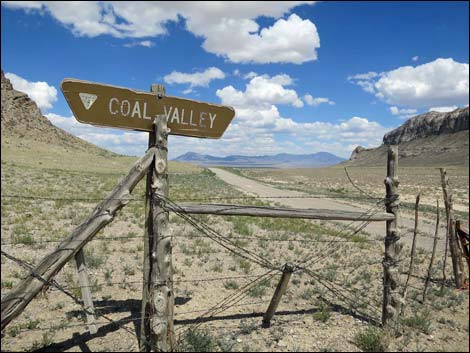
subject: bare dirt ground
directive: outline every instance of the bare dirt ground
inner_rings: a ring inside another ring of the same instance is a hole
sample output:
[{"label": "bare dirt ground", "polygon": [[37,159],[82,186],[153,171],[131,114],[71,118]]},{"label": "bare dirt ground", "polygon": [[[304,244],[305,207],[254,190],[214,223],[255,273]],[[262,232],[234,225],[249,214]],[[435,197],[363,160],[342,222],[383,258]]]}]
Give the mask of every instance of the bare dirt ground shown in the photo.
[{"label": "bare dirt ground", "polygon": [[[173,242],[174,286],[176,296],[175,325],[180,350],[195,351],[362,351],[370,349],[398,351],[468,351],[468,292],[453,290],[451,282],[442,280],[442,256],[438,256],[432,272],[431,286],[425,303],[421,303],[422,284],[429,262],[429,252],[418,250],[406,308],[399,329],[383,332],[377,325],[381,314],[383,241],[361,231],[353,237],[340,233],[345,224],[316,221],[237,217],[206,216],[194,217],[194,221],[208,226],[241,248],[248,249],[278,268],[287,262],[306,263],[313,276],[301,271],[294,273],[270,328],[261,328],[261,320],[279,280],[280,274],[226,250],[178,216],[170,214]],[[138,351],[143,260],[144,186],[141,182],[133,193],[135,200],[129,203],[109,226],[104,229],[85,248],[97,318],[98,334],[90,334],[87,329],[74,262],[67,264],[55,278],[67,292],[68,296],[52,286],[32,300],[23,313],[11,322],[2,333],[1,351]],[[103,160],[88,169],[66,158],[61,164],[27,156],[19,162],[2,155],[1,235],[2,251],[31,264],[36,264],[79,224],[129,169],[129,161]],[[207,170],[187,165],[170,164],[170,199],[176,202],[193,201],[261,205],[281,200],[245,199],[246,195]],[[28,272],[2,254],[1,261],[2,296],[9,292]],[[403,262],[400,271],[405,276],[409,262]],[[448,263],[446,276],[451,279],[451,269]]]},{"label": "bare dirt ground", "polygon": [[[350,211],[362,211],[366,212],[371,205],[363,205],[349,201],[316,197],[308,198],[309,194],[287,189],[282,190],[239,175],[234,174],[226,170],[215,168],[210,168],[217,176],[227,183],[235,187],[244,192],[261,197],[265,200],[276,202],[285,206],[296,208],[331,209]],[[425,223],[421,222],[419,228],[421,235],[418,245],[428,251],[432,250],[435,227],[431,222]],[[412,215],[403,214],[400,220],[400,226],[402,241],[407,245],[411,246],[413,235],[411,231],[414,227],[414,218],[409,217]],[[365,229],[372,237],[383,237],[385,234],[385,222],[371,222]],[[440,230],[441,235],[445,233],[445,227],[441,225]],[[444,242],[439,242],[438,245],[442,250],[445,246]],[[342,222],[344,224],[351,222]]]}]

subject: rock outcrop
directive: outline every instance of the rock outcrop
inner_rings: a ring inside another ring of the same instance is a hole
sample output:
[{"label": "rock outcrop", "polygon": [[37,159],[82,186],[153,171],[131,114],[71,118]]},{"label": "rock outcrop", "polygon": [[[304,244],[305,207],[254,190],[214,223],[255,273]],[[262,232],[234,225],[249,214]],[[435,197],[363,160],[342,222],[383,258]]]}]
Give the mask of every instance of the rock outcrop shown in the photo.
[{"label": "rock outcrop", "polygon": [[387,145],[399,145],[399,163],[403,165],[424,166],[469,165],[469,107],[457,109],[449,113],[430,112],[413,117],[397,128],[384,135],[382,146],[366,149],[358,145],[352,153],[348,163],[355,165],[385,165]]},{"label": "rock outcrop", "polygon": [[48,119],[42,115],[40,110],[35,102],[29,98],[28,94],[14,90],[12,85],[8,78],[6,78],[3,71],[1,71],[1,125],[2,135],[7,132],[10,135],[18,135],[22,136],[26,134],[30,131],[38,130],[41,131],[47,131],[54,128]]},{"label": "rock outcrop", "polygon": [[350,156],[349,160],[353,161],[359,158],[359,156],[362,152],[367,150],[367,149],[361,146],[357,146],[353,151]]},{"label": "rock outcrop", "polygon": [[43,115],[35,102],[25,93],[15,90],[10,81],[4,74],[3,69],[1,72],[1,132],[2,144],[13,143],[19,145],[24,145],[34,141],[45,143],[58,147],[67,149],[72,148],[75,150],[113,156],[116,154],[100,148],[77,137],[55,126]]},{"label": "rock outcrop", "polygon": [[465,108],[457,109],[451,112],[444,113],[434,112],[434,111],[419,115],[412,118],[399,127],[386,134],[383,139],[383,144],[388,145],[399,144],[404,142],[408,142],[416,139],[425,137],[456,133],[462,131],[469,130],[469,107]]}]

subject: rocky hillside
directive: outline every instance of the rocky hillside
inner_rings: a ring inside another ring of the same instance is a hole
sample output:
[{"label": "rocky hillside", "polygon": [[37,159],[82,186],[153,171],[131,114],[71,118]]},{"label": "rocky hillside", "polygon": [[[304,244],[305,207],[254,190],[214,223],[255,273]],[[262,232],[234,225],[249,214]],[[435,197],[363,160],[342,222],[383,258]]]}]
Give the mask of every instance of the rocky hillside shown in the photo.
[{"label": "rocky hillside", "polygon": [[368,149],[358,146],[351,155],[348,164],[359,165],[384,165],[386,157],[387,145],[394,144],[399,145],[399,153],[400,163],[406,165],[417,165],[421,166],[436,165],[469,165],[469,107],[457,109],[448,113],[430,112],[413,117],[397,128],[386,134],[383,139],[383,145],[377,148]]},{"label": "rocky hillside", "polygon": [[64,150],[69,150],[93,153],[102,155],[113,156],[116,154],[100,148],[68,133],[61,129],[56,127],[45,117],[42,114],[36,103],[25,93],[15,90],[8,78],[6,78],[2,69],[1,74],[1,131],[2,147],[9,145],[13,145],[17,147],[24,147],[31,146],[31,142],[38,143],[46,143],[52,147]]},{"label": "rocky hillside", "polygon": [[404,124],[388,133],[384,136],[383,143],[386,145],[399,144],[422,138],[456,133],[469,130],[469,107],[465,108],[457,109],[451,112],[441,113],[432,111],[412,118],[405,122]]}]

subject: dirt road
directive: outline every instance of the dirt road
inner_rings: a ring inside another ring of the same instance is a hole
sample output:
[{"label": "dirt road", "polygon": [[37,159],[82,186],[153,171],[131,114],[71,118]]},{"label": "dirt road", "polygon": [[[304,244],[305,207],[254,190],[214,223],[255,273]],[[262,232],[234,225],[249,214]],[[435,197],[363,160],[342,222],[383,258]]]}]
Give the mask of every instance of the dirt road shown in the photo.
[{"label": "dirt road", "polygon": [[[313,208],[332,209],[349,211],[368,210],[367,206],[353,204],[325,198],[299,198],[308,195],[303,193],[289,190],[281,190],[261,183],[251,179],[245,178],[222,169],[214,168],[210,168],[220,179],[244,192],[254,196],[266,197],[265,201],[277,202],[287,207],[304,208]],[[420,234],[417,241],[417,246],[422,248],[428,251],[432,250],[433,237],[435,229],[433,222],[426,221],[423,219],[419,225]],[[402,215],[400,218],[400,226],[402,241],[407,245],[411,247],[414,224],[414,219]],[[371,222],[365,229],[368,233],[375,237],[385,237],[385,222]],[[444,249],[444,241],[441,239],[438,243],[439,249]],[[440,229],[440,238],[444,238],[445,230],[442,226]],[[285,199],[275,197],[291,197]],[[347,224],[350,222],[343,222]]]}]

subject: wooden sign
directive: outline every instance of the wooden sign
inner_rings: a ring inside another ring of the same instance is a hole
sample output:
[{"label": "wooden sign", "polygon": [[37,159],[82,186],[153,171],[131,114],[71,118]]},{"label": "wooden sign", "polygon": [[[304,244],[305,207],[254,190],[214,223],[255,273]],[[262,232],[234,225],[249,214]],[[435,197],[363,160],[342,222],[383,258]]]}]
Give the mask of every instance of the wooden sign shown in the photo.
[{"label": "wooden sign", "polygon": [[74,79],[64,79],[61,84],[62,91],[74,115],[79,122],[101,126],[121,128],[143,131],[152,131],[156,115],[166,115],[171,134],[207,138],[220,138],[234,117],[235,112],[232,107],[224,106],[169,96],[158,97],[154,94],[146,92]]}]

